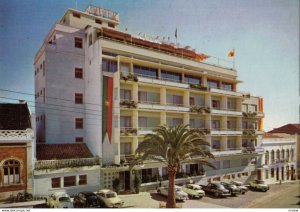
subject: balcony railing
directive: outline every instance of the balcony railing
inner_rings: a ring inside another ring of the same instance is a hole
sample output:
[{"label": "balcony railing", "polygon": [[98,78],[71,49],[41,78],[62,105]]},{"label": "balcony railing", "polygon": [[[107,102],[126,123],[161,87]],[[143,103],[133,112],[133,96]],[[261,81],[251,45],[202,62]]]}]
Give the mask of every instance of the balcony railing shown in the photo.
[{"label": "balcony railing", "polygon": [[207,114],[211,113],[211,108],[204,106],[197,105],[193,105],[191,106],[190,107],[190,111],[192,112],[196,112],[202,114]]},{"label": "balcony railing", "polygon": [[229,155],[238,154],[242,154],[242,148],[228,148],[224,149],[216,148],[212,148],[211,152],[213,152],[211,153],[217,156],[222,155]]},{"label": "balcony railing", "polygon": [[211,109],[211,113],[214,114],[230,115],[233,115],[242,116],[242,111],[238,109],[226,108],[220,108],[212,107]]},{"label": "balcony railing", "polygon": [[101,165],[100,158],[98,157],[94,157],[92,158],[81,158],[71,159],[53,160],[41,160],[35,161],[35,170],[53,169],[68,168],[78,167],[89,166]]},{"label": "balcony railing", "polygon": [[120,127],[120,136],[136,136],[137,134],[137,129],[132,127]]},{"label": "balcony railing", "polygon": [[224,94],[226,95],[237,96],[242,97],[243,95],[242,93],[227,89],[217,88],[210,88],[210,91],[216,93]]},{"label": "balcony railing", "polygon": [[242,135],[242,130],[238,128],[212,128],[211,131],[212,131],[211,134],[214,135]]},{"label": "balcony railing", "polygon": [[0,130],[0,139],[11,140],[15,141],[20,140],[30,140],[34,138],[34,133],[32,129],[29,129],[25,130]]},{"label": "balcony railing", "polygon": [[136,101],[124,99],[125,100],[121,99],[123,100],[120,100],[120,105],[121,107],[130,108],[137,108],[138,104]]}]

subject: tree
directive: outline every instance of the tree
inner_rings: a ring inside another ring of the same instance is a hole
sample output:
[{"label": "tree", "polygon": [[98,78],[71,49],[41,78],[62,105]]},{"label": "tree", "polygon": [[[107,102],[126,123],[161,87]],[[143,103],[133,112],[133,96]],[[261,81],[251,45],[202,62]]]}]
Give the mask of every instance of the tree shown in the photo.
[{"label": "tree", "polygon": [[135,175],[134,182],[135,193],[137,193],[138,194],[140,190],[141,183],[142,181],[140,176],[137,172]]},{"label": "tree", "polygon": [[213,155],[209,151],[204,148],[204,146],[209,146],[210,144],[203,140],[203,135],[195,130],[188,129],[188,125],[179,125],[175,127],[161,126],[156,127],[153,131],[155,133],[145,135],[143,142],[140,143],[136,151],[136,158],[133,163],[132,167],[136,164],[141,163],[146,160],[153,160],[161,162],[166,164],[168,173],[169,187],[166,208],[176,208],[175,193],[174,189],[175,185],[175,179],[176,173],[180,171],[181,164],[188,162],[192,160],[205,165],[215,168],[207,159],[212,158],[214,159]]}]

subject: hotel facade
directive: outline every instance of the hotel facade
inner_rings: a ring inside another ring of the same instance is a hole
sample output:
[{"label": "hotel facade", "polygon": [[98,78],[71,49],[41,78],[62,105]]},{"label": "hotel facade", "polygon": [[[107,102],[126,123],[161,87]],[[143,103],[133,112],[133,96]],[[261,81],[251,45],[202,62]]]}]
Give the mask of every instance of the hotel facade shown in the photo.
[{"label": "hotel facade", "polygon": [[[157,125],[164,124],[171,126],[188,123],[190,128],[196,128],[203,133],[205,139],[211,146],[207,148],[215,155],[214,165],[218,168],[214,170],[197,164],[197,158],[182,166],[177,181],[189,179],[203,183],[208,181],[233,179],[244,181],[261,177],[261,159],[263,151],[260,147],[262,134],[263,106],[262,98],[239,92],[236,85],[242,82],[237,79],[237,70],[232,66],[224,66],[220,60],[195,51],[188,46],[182,47],[167,40],[154,39],[150,36],[133,35],[119,30],[119,13],[90,5],[84,12],[69,8],[59,22],[54,24],[37,53],[34,60],[35,76],[37,131],[37,144],[56,144],[85,143],[93,156],[101,158],[99,188],[112,188],[112,180],[119,177],[123,191],[132,188],[135,171],[141,173],[144,189],[158,184],[159,179],[166,180],[167,171],[163,164],[149,160],[142,165],[134,167],[134,171],[129,171],[128,163],[133,159],[135,150],[145,134],[150,133]],[[51,191],[51,179],[49,178],[47,185]],[[87,181],[94,180],[89,174]],[[64,182],[59,186],[64,189]]]}]

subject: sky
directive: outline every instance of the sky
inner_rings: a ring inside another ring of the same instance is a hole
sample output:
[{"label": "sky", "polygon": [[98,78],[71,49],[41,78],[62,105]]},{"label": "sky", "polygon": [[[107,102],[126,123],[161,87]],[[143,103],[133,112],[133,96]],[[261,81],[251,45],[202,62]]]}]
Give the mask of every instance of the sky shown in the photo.
[{"label": "sky", "polygon": [[[168,37],[175,42],[175,31],[177,27],[178,42],[184,46],[189,45],[201,52],[216,57],[228,60],[227,56],[231,49],[235,48],[235,66],[237,70],[239,80],[244,81],[238,85],[238,90],[248,92],[256,96],[264,97],[264,110],[265,114],[264,125],[265,131],[290,123],[299,123],[300,86],[299,81],[299,0],[166,0],[50,0],[0,0],[0,102],[17,102],[13,99],[20,99],[27,100],[32,106],[34,99],[34,72],[33,63],[35,54],[41,46],[46,35],[55,22],[59,20],[68,8],[84,10],[89,3],[118,12],[120,16],[121,30],[127,28],[130,33],[138,34],[140,32],[155,36]],[[24,94],[8,92],[3,90],[22,92]]]}]

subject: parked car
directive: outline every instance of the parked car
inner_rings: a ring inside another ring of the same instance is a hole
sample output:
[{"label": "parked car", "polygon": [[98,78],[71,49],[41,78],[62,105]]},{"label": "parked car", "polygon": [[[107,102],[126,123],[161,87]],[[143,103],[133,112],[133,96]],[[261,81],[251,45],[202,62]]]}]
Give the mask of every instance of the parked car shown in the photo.
[{"label": "parked car", "polygon": [[232,196],[236,196],[237,194],[241,194],[241,189],[240,189],[235,185],[225,182],[221,182],[221,186],[222,184],[228,191],[229,189],[229,191]]},{"label": "parked car", "polygon": [[124,202],[123,200],[118,197],[116,192],[106,189],[102,189],[104,190],[99,190],[98,192],[94,192],[99,198],[102,203],[104,203],[105,206],[111,208],[119,208],[123,206]]},{"label": "parked car", "polygon": [[[188,196],[188,194],[183,191],[181,187],[175,185],[175,198],[176,200],[185,201],[189,199]],[[157,190],[158,193],[165,196],[168,196],[168,186],[162,186],[164,187],[159,187]]]},{"label": "parked car", "polygon": [[101,203],[99,197],[95,194],[93,192],[85,191],[86,192],[81,192],[76,196],[74,198],[74,207],[77,208],[99,208],[101,207]]},{"label": "parked car", "polygon": [[225,188],[222,184],[218,183],[210,183],[205,186],[206,185],[201,185],[203,190],[206,192],[204,193],[209,193],[214,195],[216,197],[224,197],[229,196],[231,195],[229,191],[230,190],[225,189]]},{"label": "parked car", "polygon": [[231,184],[235,185],[239,188],[241,189],[241,193],[244,194],[249,190],[248,187],[245,186],[242,182],[238,181],[230,181]]},{"label": "parked car", "polygon": [[69,195],[67,193],[63,192],[55,192],[50,195],[48,199],[47,204],[50,208],[73,208],[73,204],[71,200]]},{"label": "parked car", "polygon": [[260,180],[256,180],[252,181],[249,183],[250,187],[251,188],[255,190],[259,190],[265,192],[268,190],[269,190],[269,186],[264,182],[266,181]]},{"label": "parked car", "polygon": [[196,184],[188,184],[184,186],[183,185],[182,190],[186,193],[187,193],[189,197],[194,198],[199,198],[199,199],[205,196],[205,192],[203,191],[201,186]]}]

